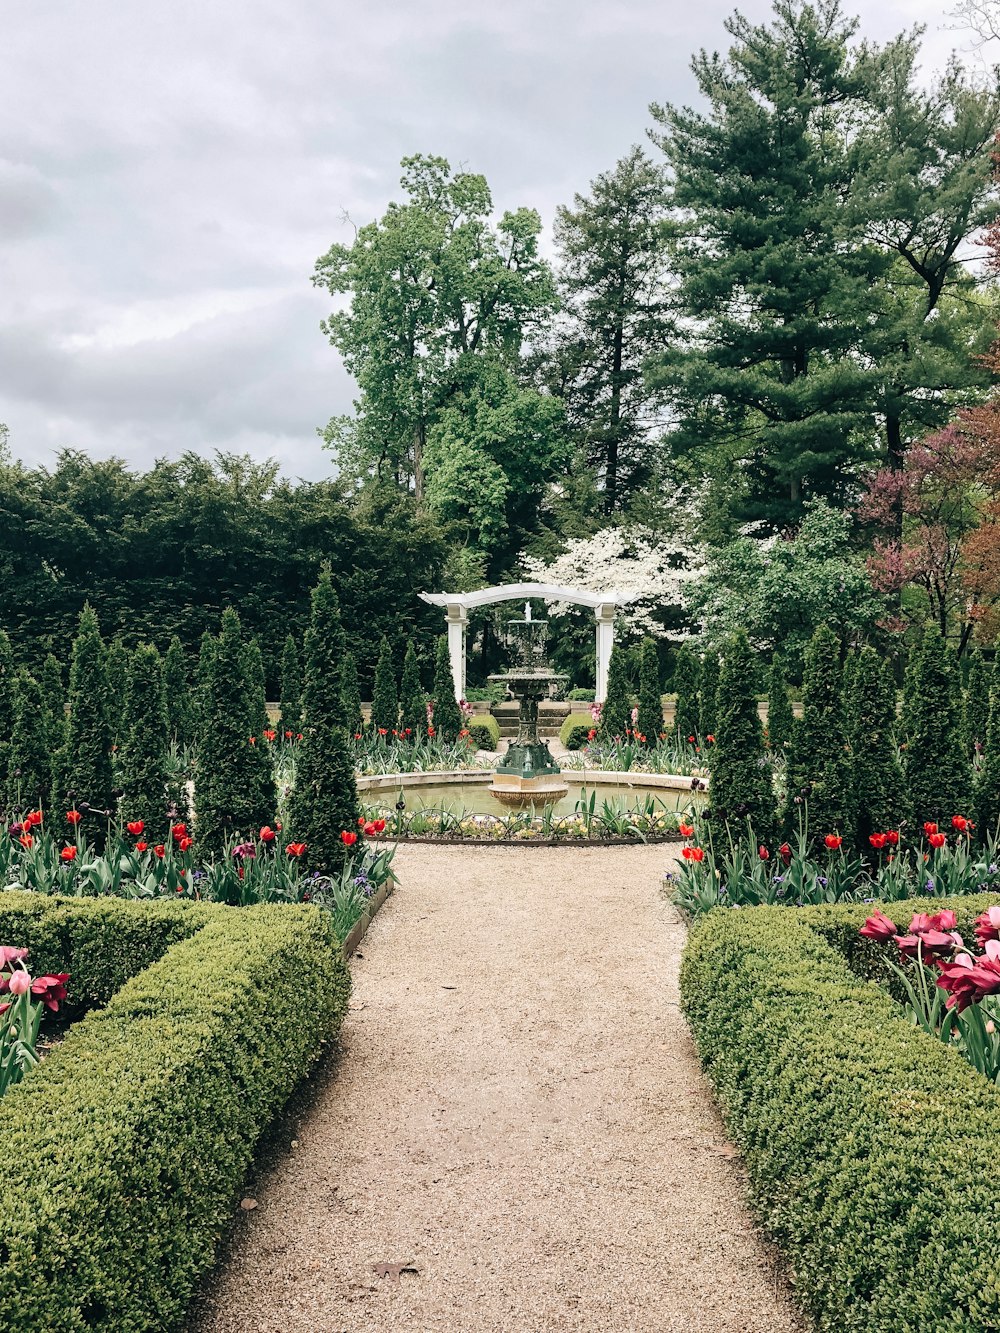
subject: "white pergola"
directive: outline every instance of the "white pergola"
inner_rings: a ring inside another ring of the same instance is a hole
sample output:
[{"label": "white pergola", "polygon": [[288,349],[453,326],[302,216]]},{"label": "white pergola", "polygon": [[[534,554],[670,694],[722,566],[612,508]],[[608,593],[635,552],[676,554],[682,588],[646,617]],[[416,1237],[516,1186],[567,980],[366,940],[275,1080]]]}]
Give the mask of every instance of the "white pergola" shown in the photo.
[{"label": "white pergola", "polygon": [[602,703],[606,695],[608,666],[614,641],[614,621],[617,608],[629,599],[615,590],[596,592],[542,583],[526,582],[476,590],[465,593],[420,593],[425,602],[445,608],[449,649],[456,700],[464,698],[466,678],[466,633],[469,609],[476,607],[506,601],[540,598],[548,603],[565,602],[593,608],[596,621],[596,700]]}]

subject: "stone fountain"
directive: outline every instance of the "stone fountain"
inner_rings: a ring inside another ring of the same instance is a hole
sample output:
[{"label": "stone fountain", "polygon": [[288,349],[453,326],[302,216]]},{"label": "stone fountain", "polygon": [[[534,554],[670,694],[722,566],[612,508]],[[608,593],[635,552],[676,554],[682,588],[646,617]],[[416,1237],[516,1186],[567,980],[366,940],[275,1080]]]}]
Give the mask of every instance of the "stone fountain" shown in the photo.
[{"label": "stone fountain", "polygon": [[546,656],[547,622],[532,620],[530,603],[525,603],[524,618],[508,621],[506,639],[514,654],[514,663],[506,673],[492,675],[488,678],[503,685],[519,705],[519,730],[495,772],[489,790],[502,803],[512,806],[552,803],[567,793],[568,786],[549,750],[547,743],[539,738],[537,731],[539,701],[550,693],[552,686],[568,679],[551,669]]}]

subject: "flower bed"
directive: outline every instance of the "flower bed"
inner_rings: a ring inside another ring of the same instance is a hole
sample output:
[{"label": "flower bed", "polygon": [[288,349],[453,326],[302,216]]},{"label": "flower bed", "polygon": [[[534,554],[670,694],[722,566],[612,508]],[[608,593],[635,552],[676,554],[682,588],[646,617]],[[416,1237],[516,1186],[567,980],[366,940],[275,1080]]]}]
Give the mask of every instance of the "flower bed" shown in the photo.
[{"label": "flower bed", "polygon": [[0,1200],[0,1306],[9,1325],[32,1329],[166,1330],[181,1327],[193,1285],[211,1262],[260,1134],[341,1022],[349,991],[349,976],[327,918],[313,907],[255,906],[240,912],[206,904],[78,902],[12,892],[0,898],[0,937],[30,951],[34,964],[71,973],[69,1001],[108,1001],[72,1026],[64,1042],[4,1098],[0,1137],[5,1186]]},{"label": "flower bed", "polygon": [[[1000,1216],[992,1174],[984,1168],[1000,1128],[1000,1095],[958,1052],[914,1025],[900,1003],[866,977],[887,981],[892,975],[885,948],[858,935],[870,908],[863,904],[807,908],[793,914],[773,907],[707,914],[692,930],[681,970],[682,1001],[704,1067],[715,1088],[731,1136],[744,1154],[756,1213],[790,1259],[796,1289],[819,1329],[848,1333],[985,1333],[1000,1326],[1000,1284],[996,1282],[995,1257],[1000,1247]],[[976,917],[997,901],[996,895],[978,895],[935,904],[954,911],[958,930],[971,935]],[[922,908],[919,901],[899,905],[899,913]]]}]

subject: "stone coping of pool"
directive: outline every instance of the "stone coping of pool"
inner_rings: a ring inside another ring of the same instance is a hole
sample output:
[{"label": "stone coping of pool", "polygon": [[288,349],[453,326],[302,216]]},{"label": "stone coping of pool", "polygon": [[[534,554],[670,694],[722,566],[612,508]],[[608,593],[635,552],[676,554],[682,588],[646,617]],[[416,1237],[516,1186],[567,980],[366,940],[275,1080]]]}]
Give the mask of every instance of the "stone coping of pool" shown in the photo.
[{"label": "stone coping of pool", "polygon": [[[708,777],[697,778],[701,788],[693,788],[694,777],[684,775],[580,769],[560,769],[563,777],[581,785],[599,783],[640,789],[681,791],[708,790]],[[443,784],[487,784],[493,781],[494,771],[490,769],[460,769],[367,775],[356,779],[357,791],[362,792],[389,787],[416,787]]]}]

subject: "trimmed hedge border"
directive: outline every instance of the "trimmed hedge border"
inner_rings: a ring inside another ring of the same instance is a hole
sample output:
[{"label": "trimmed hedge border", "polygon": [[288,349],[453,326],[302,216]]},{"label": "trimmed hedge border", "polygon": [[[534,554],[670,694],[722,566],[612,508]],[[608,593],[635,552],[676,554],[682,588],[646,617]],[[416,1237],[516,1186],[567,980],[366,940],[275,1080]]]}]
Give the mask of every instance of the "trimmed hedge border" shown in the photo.
[{"label": "trimmed hedge border", "polygon": [[0,898],[0,940],[32,948],[32,963],[74,971],[74,998],[110,1001],[81,1019],[35,1072],[4,1097],[0,1114],[0,1153],[4,1179],[0,1199],[0,1305],[7,1324],[37,1333],[74,1333],[78,1330],[133,1333],[181,1328],[195,1283],[213,1261],[215,1245],[231,1223],[234,1200],[264,1129],[337,1029],[345,1011],[351,982],[339,943],[319,909],[282,905],[230,908],[213,905],[55,899],[10,892]]},{"label": "trimmed hedge border", "polygon": [[[884,950],[856,937],[873,904],[804,908],[767,907],[713,910],[692,929],[681,968],[682,1005],[731,1136],[744,1155],[756,1214],[790,1259],[798,1294],[819,1329],[850,1333],[992,1333],[1000,1327],[1000,1202],[993,1161],[1000,1130],[1000,1094],[956,1052],[912,1025],[898,1004],[866,977],[885,976]],[[976,915],[997,902],[995,895],[877,905],[905,925],[911,911],[953,908],[968,939]]]}]

